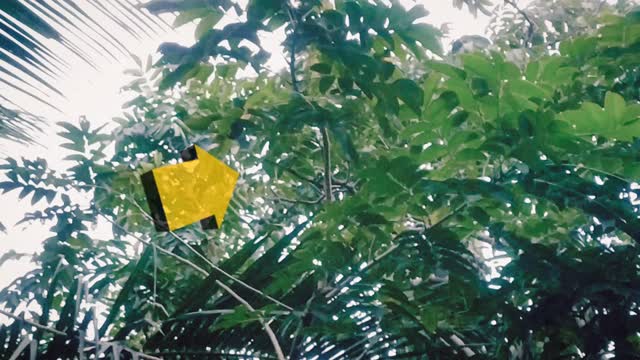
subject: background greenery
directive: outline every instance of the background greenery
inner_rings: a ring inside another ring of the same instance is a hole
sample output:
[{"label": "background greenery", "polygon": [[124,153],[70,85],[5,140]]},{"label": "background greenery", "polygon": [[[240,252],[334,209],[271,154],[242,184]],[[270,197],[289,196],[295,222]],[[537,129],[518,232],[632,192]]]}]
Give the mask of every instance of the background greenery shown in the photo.
[{"label": "background greenery", "polygon": [[[42,159],[9,159],[1,166],[6,179],[0,187],[48,207],[25,215],[24,221],[49,221],[53,233],[35,259],[39,267],[0,292],[2,313],[16,320],[0,327],[0,358],[77,358],[335,358],[516,359],[639,358],[640,221],[638,215],[640,110],[639,95],[640,10],[624,0],[615,6],[593,1],[539,1],[524,9],[510,0],[495,10],[487,0],[453,2],[474,11],[494,11],[491,44],[478,38],[461,39],[452,52],[442,50],[439,30],[419,20],[429,14],[422,4],[406,9],[396,2],[351,0],[334,2],[253,0],[244,8],[230,1],[151,1],[146,7],[154,13],[178,12],[177,25],[200,18],[195,46],[163,44],[159,63],[140,62],[127,89],[137,92],[114,131],[93,127],[89,121],[59,124],[73,168],[51,170]],[[205,233],[198,225],[173,233],[156,233],[148,216],[139,174],[178,158],[180,150],[195,142],[240,172],[241,177],[221,230]],[[263,66],[270,55],[261,46],[257,34],[285,27],[284,51],[289,61],[289,70],[274,74]],[[239,22],[216,27],[224,12],[244,16]],[[97,236],[91,226],[110,224],[109,236]],[[259,75],[239,78],[238,71],[251,67]]]}]

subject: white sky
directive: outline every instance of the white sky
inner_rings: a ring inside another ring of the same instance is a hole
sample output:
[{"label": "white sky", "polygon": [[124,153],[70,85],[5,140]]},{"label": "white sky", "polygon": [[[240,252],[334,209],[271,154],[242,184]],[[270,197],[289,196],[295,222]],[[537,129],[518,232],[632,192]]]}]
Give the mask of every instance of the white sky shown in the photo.
[{"label": "white sky", "polygon": [[[67,51],[54,43],[47,41],[56,51],[72,61],[72,65],[67,73],[57,78],[48,78],[60,91],[66,95],[66,99],[55,97],[48,99],[61,109],[62,114],[45,107],[10,89],[2,89],[3,95],[16,100],[26,108],[45,117],[47,125],[38,140],[43,146],[23,146],[5,142],[0,145],[0,151],[7,156],[32,158],[39,157],[45,158],[52,168],[62,170],[70,164],[60,160],[69,153],[58,146],[61,142],[61,138],[54,134],[61,130],[53,124],[60,121],[69,121],[77,123],[79,117],[84,115],[96,127],[121,114],[121,105],[130,99],[130,94],[121,93],[120,88],[131,79],[123,73],[125,69],[138,68],[132,58],[123,58],[116,62],[107,57],[95,57],[94,60],[98,66],[97,70],[78,59],[71,56],[66,57]],[[30,196],[22,200],[18,200],[18,191],[14,191],[0,196],[0,221],[9,228],[7,234],[0,234],[0,242],[3,246],[0,255],[9,250],[28,253],[39,252],[42,240],[53,235],[46,230],[53,224],[34,223],[11,226],[21,219],[24,213],[39,210],[44,204],[35,209],[30,203]],[[460,10],[453,8],[451,0],[417,1],[402,1],[408,8],[415,3],[421,3],[430,11],[430,15],[422,20],[436,26],[448,23],[449,37],[445,39],[445,48],[449,47],[450,42],[463,35],[484,34],[489,18],[481,14],[475,19],[466,8]],[[130,49],[144,61],[149,54],[154,54],[160,42],[169,41],[190,45],[193,41],[194,24],[188,24],[174,31],[170,31],[154,38],[147,38],[140,41],[124,34],[114,34]],[[18,276],[31,269],[32,265],[27,259],[18,261],[9,261],[0,266],[0,287],[4,287]],[[285,66],[284,57],[278,56],[280,39],[273,38],[262,45],[268,50],[272,48],[273,60],[267,65],[272,69],[278,69]],[[99,19],[101,14],[93,12],[89,13]],[[168,17],[166,22],[173,22]],[[62,31],[72,37],[71,33]]]}]

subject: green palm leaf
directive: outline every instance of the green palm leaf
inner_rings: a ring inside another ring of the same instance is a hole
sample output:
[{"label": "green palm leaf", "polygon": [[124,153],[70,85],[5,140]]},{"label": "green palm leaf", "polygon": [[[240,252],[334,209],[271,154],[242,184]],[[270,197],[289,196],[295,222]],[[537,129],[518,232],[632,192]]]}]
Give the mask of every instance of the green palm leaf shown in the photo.
[{"label": "green palm leaf", "polygon": [[[73,59],[64,56],[51,45],[56,43],[75,57],[97,69],[95,59],[107,57],[114,61],[131,57],[131,53],[125,44],[126,40],[117,35],[123,32],[133,39],[150,38],[168,30],[170,26],[159,17],[151,14],[136,0],[81,1],[73,0],[5,0],[0,3],[0,82],[15,93],[19,93],[36,102],[57,110],[51,99],[52,95],[65,97],[52,80],[69,70]],[[31,134],[39,129],[37,124],[43,121],[41,116],[25,110],[10,97],[2,96],[0,100],[0,138],[21,142],[29,142],[33,140]]]}]

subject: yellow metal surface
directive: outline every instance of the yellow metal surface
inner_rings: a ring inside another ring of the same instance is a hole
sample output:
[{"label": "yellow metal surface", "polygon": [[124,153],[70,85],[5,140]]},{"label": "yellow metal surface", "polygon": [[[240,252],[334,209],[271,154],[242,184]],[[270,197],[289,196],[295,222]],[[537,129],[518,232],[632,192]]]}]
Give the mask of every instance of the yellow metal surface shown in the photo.
[{"label": "yellow metal surface", "polygon": [[239,176],[237,172],[199,147],[195,146],[197,159],[174,165],[168,165],[153,170],[157,187],[168,224],[169,230],[174,230],[212,216],[216,217],[217,227],[221,226],[227,207],[232,196],[235,185]]}]

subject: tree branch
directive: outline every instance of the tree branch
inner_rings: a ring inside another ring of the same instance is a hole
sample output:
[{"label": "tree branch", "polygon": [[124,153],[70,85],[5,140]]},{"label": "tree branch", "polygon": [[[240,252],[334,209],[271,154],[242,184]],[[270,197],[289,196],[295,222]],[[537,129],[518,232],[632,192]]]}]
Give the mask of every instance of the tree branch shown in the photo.
[{"label": "tree branch", "polygon": [[[268,323],[258,314],[258,319],[263,326],[271,341],[277,356],[279,360],[284,360],[286,359],[279,343],[275,334]],[[220,281],[216,279],[216,284],[222,288],[226,291],[237,300],[241,303],[250,311],[254,313],[257,313],[255,309],[244,299],[241,297],[230,288]]]},{"label": "tree branch", "polygon": [[[209,273],[194,263],[172,252],[161,247],[156,245],[156,249],[162,253],[171,257],[191,267],[195,270],[207,276],[209,275]],[[148,246],[155,246],[149,241],[145,240],[138,236],[130,232],[104,214],[98,213],[109,222],[137,240]]]},{"label": "tree branch", "polygon": [[288,14],[290,19],[293,31],[290,37],[291,41],[290,51],[289,68],[291,76],[292,86],[293,90],[297,93],[300,92],[296,75],[296,67],[295,63],[296,59],[297,23],[293,12],[293,8],[291,4],[287,3],[286,5]]},{"label": "tree branch", "polygon": [[[224,276],[257,294],[293,312],[293,308],[270,296],[232,275],[216,265],[203,255],[201,254],[173,231],[168,231],[172,236],[194,253],[202,260],[215,270]],[[177,259],[182,262],[187,264],[202,273],[208,276],[209,273],[192,262],[158,246],[157,249],[162,252]],[[105,215],[99,212],[105,219],[140,241],[149,246],[152,246],[151,242],[145,240],[131,233]],[[150,220],[154,219],[136,202],[125,197],[128,201],[138,209],[142,214]]]},{"label": "tree branch", "polygon": [[265,197],[265,199],[273,201],[278,201],[290,203],[295,204],[301,204],[314,205],[318,204],[324,199],[324,195],[321,195],[318,199],[314,200],[295,200],[277,196],[274,198],[269,197]]},{"label": "tree branch", "polygon": [[321,125],[320,129],[322,138],[322,143],[324,170],[324,186],[326,202],[329,203],[333,201],[332,190],[332,177],[331,170],[330,147],[330,141],[328,131],[326,125]]},{"label": "tree branch", "polygon": [[298,179],[308,182],[318,193],[323,193],[323,192],[317,185],[315,180],[314,182],[314,179],[306,177],[295,170],[284,166],[269,159],[264,159],[265,162],[271,163],[271,164],[280,168],[288,172]]},{"label": "tree branch", "polygon": [[529,44],[533,45],[532,42],[534,32],[535,24],[524,10],[523,10],[512,0],[504,0],[505,4],[507,4],[513,7],[517,12],[523,16],[525,20],[529,25],[527,32],[527,38],[525,41],[525,47],[529,47]]}]

